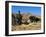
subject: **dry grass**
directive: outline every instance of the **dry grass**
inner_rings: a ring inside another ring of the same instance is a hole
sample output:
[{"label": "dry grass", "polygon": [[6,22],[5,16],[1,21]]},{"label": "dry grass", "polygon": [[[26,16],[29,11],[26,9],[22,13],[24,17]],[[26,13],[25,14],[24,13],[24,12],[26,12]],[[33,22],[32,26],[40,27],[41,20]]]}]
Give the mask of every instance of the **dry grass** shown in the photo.
[{"label": "dry grass", "polygon": [[12,26],[12,31],[17,31],[28,30],[37,30],[41,29],[41,23],[29,23],[27,26],[26,24],[18,25]]}]

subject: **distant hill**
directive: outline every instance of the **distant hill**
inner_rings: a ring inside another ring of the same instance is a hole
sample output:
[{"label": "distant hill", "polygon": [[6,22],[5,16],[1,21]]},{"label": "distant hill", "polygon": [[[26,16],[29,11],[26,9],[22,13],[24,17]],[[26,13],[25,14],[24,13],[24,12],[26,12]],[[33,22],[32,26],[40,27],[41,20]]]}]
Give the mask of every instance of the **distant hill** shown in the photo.
[{"label": "distant hill", "polygon": [[[39,18],[41,18],[41,16],[37,16],[33,14],[27,13],[29,14],[25,13],[24,13],[20,15],[24,16],[21,18],[24,19],[29,19],[30,16],[35,16]],[[15,18],[16,16],[16,14],[14,13]]]}]

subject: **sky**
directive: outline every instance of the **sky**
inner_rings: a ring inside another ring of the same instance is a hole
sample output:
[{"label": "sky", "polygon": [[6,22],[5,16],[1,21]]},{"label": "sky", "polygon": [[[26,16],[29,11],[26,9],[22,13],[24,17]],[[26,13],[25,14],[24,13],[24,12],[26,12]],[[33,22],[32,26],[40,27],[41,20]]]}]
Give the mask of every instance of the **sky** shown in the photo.
[{"label": "sky", "polygon": [[12,13],[18,13],[19,10],[21,13],[29,13],[40,16],[41,14],[41,7],[37,7],[31,6],[12,6]]}]

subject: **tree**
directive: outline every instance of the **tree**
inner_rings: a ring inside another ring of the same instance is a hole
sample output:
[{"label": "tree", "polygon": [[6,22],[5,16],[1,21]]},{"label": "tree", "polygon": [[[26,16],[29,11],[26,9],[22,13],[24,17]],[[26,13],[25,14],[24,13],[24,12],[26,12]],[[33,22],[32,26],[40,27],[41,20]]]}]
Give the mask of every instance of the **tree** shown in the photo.
[{"label": "tree", "polygon": [[22,15],[21,16],[20,11],[19,10],[17,15],[16,16],[17,20],[19,21],[16,22],[20,25],[21,25]]},{"label": "tree", "polygon": [[15,25],[16,23],[15,17],[13,13],[12,14],[12,25]]},{"label": "tree", "polygon": [[41,19],[34,16],[30,16],[29,18],[31,22],[37,22],[41,20]]}]

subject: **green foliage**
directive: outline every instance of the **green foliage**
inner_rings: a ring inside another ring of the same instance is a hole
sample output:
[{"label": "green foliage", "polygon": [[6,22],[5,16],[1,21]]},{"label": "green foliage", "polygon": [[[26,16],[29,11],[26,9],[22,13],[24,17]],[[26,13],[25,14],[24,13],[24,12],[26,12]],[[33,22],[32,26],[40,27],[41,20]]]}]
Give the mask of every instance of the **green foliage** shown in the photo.
[{"label": "green foliage", "polygon": [[16,18],[18,19],[18,23],[21,24],[22,16],[20,13],[20,12],[19,10],[17,15],[16,13]]}]

